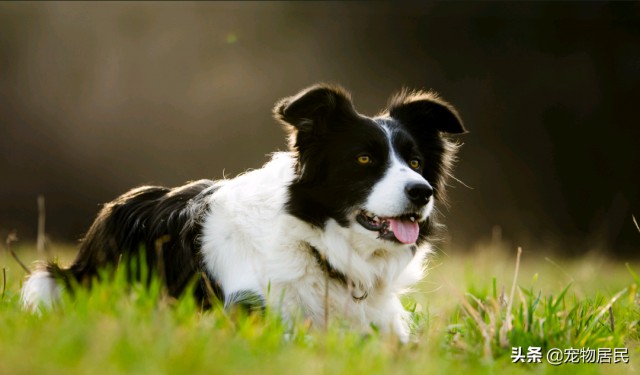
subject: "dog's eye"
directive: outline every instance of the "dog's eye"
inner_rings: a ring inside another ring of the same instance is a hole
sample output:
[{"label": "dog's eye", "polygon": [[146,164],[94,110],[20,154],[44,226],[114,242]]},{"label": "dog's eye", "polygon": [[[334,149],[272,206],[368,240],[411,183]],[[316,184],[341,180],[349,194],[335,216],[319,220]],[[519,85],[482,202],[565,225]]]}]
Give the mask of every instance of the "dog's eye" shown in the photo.
[{"label": "dog's eye", "polygon": [[372,163],[372,159],[369,155],[365,154],[364,154],[357,156],[357,162],[362,165],[366,165]]},{"label": "dog's eye", "polygon": [[420,160],[416,159],[411,159],[409,163],[410,167],[415,170],[419,169],[421,166],[421,164]]}]

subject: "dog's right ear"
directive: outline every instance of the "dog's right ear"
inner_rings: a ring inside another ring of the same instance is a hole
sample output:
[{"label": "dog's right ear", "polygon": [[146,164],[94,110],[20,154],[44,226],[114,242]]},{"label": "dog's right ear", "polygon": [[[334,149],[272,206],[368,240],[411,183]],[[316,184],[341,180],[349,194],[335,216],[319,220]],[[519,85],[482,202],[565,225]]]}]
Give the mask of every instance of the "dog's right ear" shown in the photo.
[{"label": "dog's right ear", "polygon": [[316,84],[299,92],[298,94],[283,99],[276,104],[273,111],[275,118],[288,127],[290,126],[301,133],[318,133],[325,130],[338,120],[350,115],[356,115],[349,93],[340,86],[325,84]]}]

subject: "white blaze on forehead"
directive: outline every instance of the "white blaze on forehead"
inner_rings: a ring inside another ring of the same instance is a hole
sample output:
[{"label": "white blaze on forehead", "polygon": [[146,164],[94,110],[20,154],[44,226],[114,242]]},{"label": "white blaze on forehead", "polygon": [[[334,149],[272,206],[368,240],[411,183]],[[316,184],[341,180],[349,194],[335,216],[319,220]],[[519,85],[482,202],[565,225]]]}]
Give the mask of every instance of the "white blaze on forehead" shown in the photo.
[{"label": "white blaze on forehead", "polygon": [[[389,150],[389,159],[386,171],[381,179],[374,185],[370,194],[366,201],[364,209],[380,216],[387,217],[392,217],[404,214],[406,209],[411,203],[407,197],[405,189],[407,185],[419,183],[428,184],[428,182],[417,172],[408,166],[406,162],[401,158],[393,143],[393,131],[384,120],[376,119],[376,122],[383,131],[387,139]],[[431,200],[419,213],[422,219],[426,217],[430,211],[432,206]]]}]

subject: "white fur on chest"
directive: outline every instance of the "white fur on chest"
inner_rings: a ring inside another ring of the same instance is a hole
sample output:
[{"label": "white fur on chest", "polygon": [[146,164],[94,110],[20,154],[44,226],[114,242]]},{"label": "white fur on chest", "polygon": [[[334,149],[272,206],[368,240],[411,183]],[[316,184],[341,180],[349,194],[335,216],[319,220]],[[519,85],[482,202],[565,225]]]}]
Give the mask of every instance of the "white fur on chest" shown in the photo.
[{"label": "white fur on chest", "polygon": [[[243,290],[250,290],[262,294],[270,306],[281,310],[286,317],[301,314],[321,326],[324,322],[325,311],[331,316],[345,319],[362,330],[367,330],[370,324],[375,324],[383,331],[393,330],[403,341],[408,338],[407,314],[400,304],[399,295],[422,277],[424,259],[429,251],[427,247],[412,250],[410,246],[373,239],[358,227],[345,228],[330,219],[321,230],[288,214],[285,209],[288,196],[287,187],[294,177],[293,158],[287,153],[278,154],[264,167],[224,182],[221,188],[210,197],[210,211],[203,224],[202,253],[206,269],[220,284],[226,295]],[[329,279],[309,250],[309,245],[313,246],[328,262],[347,276],[350,285]],[[354,299],[353,294],[367,292],[367,298],[360,300]],[[324,296],[329,285],[328,299]]]}]

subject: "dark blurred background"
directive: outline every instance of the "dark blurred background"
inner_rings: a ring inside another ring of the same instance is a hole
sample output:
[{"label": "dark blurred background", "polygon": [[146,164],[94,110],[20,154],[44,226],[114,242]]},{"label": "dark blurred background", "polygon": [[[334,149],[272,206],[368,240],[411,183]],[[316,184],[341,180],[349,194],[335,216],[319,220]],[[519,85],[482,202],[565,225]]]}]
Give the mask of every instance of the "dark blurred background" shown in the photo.
[{"label": "dark blurred background", "polygon": [[339,82],[351,91],[358,111],[371,115],[383,108],[390,94],[404,86],[436,90],[457,106],[470,132],[459,139],[464,142],[456,175],[464,184],[452,182],[451,208],[444,211],[449,234],[441,248],[453,253],[493,239],[531,252],[552,250],[575,256],[595,249],[626,258],[639,252],[640,236],[631,218],[640,216],[640,126],[637,121],[640,93],[640,2],[598,3],[494,2],[394,3],[390,2],[140,3],[4,3],[0,3],[0,236],[16,228],[22,241],[35,240],[37,217],[36,196],[46,196],[47,230],[53,244],[78,240],[90,224],[100,204],[143,182],[175,186],[192,179],[230,177],[248,168],[261,167],[270,151],[286,149],[283,133],[270,114],[275,101],[317,81]]}]

